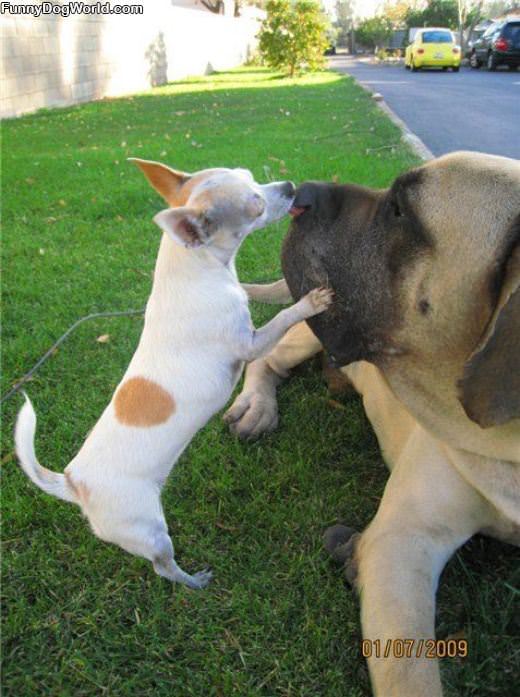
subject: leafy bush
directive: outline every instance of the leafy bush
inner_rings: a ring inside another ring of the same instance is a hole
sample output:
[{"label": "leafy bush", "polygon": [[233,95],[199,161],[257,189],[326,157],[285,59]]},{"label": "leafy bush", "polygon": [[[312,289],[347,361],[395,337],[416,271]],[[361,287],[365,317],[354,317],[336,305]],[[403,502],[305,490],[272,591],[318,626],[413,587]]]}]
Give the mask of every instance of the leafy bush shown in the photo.
[{"label": "leafy bush", "polygon": [[359,23],[355,31],[356,41],[363,46],[375,49],[380,46],[383,42],[391,36],[392,32],[392,26],[390,20],[382,16],[376,16],[364,20]]},{"label": "leafy bush", "polygon": [[328,23],[317,0],[297,0],[293,3],[288,0],[268,0],[266,7],[267,15],[262,24],[259,36],[259,46],[260,52],[267,65],[273,68],[287,70],[291,78],[297,72],[308,70],[315,71],[324,65],[323,54],[328,45],[327,35]]},{"label": "leafy bush", "polygon": [[405,19],[407,27],[420,27],[424,26],[441,27],[448,27],[454,29],[458,26],[459,16],[458,4],[457,0],[429,0],[425,8],[419,9],[410,8],[406,15]]}]

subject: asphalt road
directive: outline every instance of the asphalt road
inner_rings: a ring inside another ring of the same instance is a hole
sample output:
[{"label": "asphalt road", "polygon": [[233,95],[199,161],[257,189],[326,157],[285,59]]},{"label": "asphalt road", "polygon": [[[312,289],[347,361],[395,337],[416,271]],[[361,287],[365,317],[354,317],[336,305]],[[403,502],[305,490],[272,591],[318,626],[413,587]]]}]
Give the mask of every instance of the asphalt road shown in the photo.
[{"label": "asphalt road", "polygon": [[462,67],[459,73],[431,70],[412,73],[402,66],[376,65],[339,55],[331,58],[331,68],[348,73],[374,92],[379,92],[390,107],[425,144],[436,156],[456,150],[472,150],[512,157],[520,159],[520,71],[501,69],[494,73]]}]

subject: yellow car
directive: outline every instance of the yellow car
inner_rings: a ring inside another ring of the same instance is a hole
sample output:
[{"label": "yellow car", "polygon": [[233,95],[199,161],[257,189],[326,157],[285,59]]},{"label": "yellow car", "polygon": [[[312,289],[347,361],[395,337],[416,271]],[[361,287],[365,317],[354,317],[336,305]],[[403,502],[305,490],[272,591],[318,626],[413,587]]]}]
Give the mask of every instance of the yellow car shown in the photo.
[{"label": "yellow car", "polygon": [[424,67],[440,67],[444,70],[450,68],[455,72],[459,71],[461,60],[461,53],[460,48],[455,42],[453,34],[450,29],[427,27],[418,29],[411,44],[407,46],[405,54],[405,68],[410,69],[414,72]]}]

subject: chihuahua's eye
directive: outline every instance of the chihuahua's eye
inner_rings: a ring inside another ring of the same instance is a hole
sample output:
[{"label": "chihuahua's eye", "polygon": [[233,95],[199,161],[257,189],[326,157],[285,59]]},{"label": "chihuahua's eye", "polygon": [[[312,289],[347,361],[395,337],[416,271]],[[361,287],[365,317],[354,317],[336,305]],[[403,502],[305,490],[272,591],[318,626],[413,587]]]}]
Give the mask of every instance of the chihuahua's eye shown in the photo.
[{"label": "chihuahua's eye", "polygon": [[204,215],[202,219],[202,223],[205,229],[207,230],[211,230],[214,225],[214,221],[211,216],[207,215]]},{"label": "chihuahua's eye", "polygon": [[254,193],[247,203],[247,211],[250,216],[254,218],[260,217],[263,213],[265,209],[265,203],[263,198],[258,193]]}]

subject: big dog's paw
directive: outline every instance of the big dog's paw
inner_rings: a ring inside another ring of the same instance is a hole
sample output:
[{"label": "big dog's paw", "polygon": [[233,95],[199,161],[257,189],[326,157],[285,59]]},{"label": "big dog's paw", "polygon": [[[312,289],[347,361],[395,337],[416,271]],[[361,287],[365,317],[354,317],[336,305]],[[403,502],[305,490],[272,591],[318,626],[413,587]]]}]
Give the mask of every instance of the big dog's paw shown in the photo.
[{"label": "big dog's paw", "polygon": [[231,432],[242,439],[253,439],[257,438],[264,433],[275,430],[278,424],[278,409],[276,399],[273,399],[263,394],[254,392],[246,392],[240,394],[235,400],[233,404],[225,413],[223,419],[229,426]]},{"label": "big dog's paw", "polygon": [[328,527],[323,536],[323,543],[325,549],[336,563],[343,565],[345,578],[350,585],[354,586],[357,575],[357,564],[355,556],[356,546],[359,540],[360,536],[354,529],[340,524]]}]

